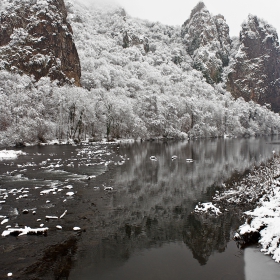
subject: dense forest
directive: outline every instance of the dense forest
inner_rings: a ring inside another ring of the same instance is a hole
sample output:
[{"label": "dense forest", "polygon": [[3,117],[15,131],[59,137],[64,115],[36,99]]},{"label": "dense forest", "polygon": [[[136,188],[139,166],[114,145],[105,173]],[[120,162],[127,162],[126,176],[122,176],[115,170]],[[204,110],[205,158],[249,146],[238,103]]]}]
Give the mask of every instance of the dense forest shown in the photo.
[{"label": "dense forest", "polygon": [[[242,97],[234,98],[227,88],[224,76],[233,63],[233,58],[238,52],[239,44],[237,38],[231,38],[231,47],[228,51],[229,60],[218,81],[210,84],[203,72],[195,67],[195,59],[186,50],[181,28],[129,17],[121,7],[97,4],[87,7],[76,1],[65,1],[67,20],[73,29],[73,37],[79,56],[81,67],[80,87],[69,82],[63,84],[49,76],[36,79],[36,77],[18,72],[11,67],[7,70],[7,62],[3,58],[3,53],[7,51],[7,46],[0,48],[0,145],[9,145],[42,142],[57,139],[72,139],[78,141],[88,138],[98,141],[104,138],[108,140],[123,138],[145,139],[154,138],[194,138],[198,137],[251,136],[270,134],[278,134],[280,130],[280,115],[271,111],[269,104],[260,105],[252,101],[246,102]],[[13,37],[8,46],[11,50],[18,44],[30,40],[22,28],[13,30]],[[21,5],[20,1],[13,2],[1,1],[0,12],[4,13],[12,5]],[[36,64],[43,66],[47,59],[47,55],[37,56]],[[37,5],[47,1],[37,1]],[[209,50],[204,47],[204,55]]]}]

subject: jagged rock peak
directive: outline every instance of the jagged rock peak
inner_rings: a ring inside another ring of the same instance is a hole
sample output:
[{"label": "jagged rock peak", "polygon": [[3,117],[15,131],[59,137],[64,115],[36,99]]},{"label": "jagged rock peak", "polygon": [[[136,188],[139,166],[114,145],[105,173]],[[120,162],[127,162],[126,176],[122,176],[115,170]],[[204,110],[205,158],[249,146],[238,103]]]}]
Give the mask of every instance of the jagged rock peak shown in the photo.
[{"label": "jagged rock peak", "polygon": [[273,27],[263,20],[250,14],[247,21],[242,24],[242,29],[240,33],[240,45],[238,51],[233,58],[234,63],[233,63],[231,71],[228,76],[227,88],[236,98],[241,96],[247,101],[252,100],[263,105],[270,102],[273,111],[280,112],[280,51],[277,32],[274,27]]},{"label": "jagged rock peak", "polygon": [[205,2],[199,2],[192,10],[190,16],[191,19],[193,17],[195,13],[200,12],[204,9],[206,9],[206,11],[208,11],[204,3]]},{"label": "jagged rock peak", "polygon": [[53,80],[58,80],[61,84],[74,82],[76,85],[80,85],[80,78],[81,72],[79,58],[72,36],[72,29],[70,25],[67,21],[67,11],[63,0],[1,0],[0,13],[0,18],[1,22],[0,29],[0,69],[5,69],[10,71],[32,75],[38,80],[42,77],[48,76]]},{"label": "jagged rock peak", "polygon": [[181,33],[187,52],[192,56],[194,63],[194,68],[202,72],[207,82],[211,84],[220,82],[222,74],[222,67],[227,66],[229,61],[229,53],[231,46],[231,41],[229,35],[229,28],[223,16],[220,15],[216,16],[212,16],[205,6],[203,2],[199,2],[196,7],[192,11],[190,17],[182,26]]},{"label": "jagged rock peak", "polygon": [[[203,17],[203,13],[205,14],[204,17],[209,18],[207,17],[211,15],[210,14],[205,5],[203,2],[199,2],[193,9],[189,17],[184,23],[182,27],[182,36],[186,35],[189,31],[189,28],[188,28],[191,24],[192,21],[196,21],[201,20],[201,17]],[[198,20],[196,19],[199,18]]]},{"label": "jagged rock peak", "polygon": [[[278,36],[275,28],[270,25],[265,21],[253,15],[248,15],[248,21],[242,24],[242,29],[240,33],[240,43],[244,44],[244,48],[249,47],[251,48],[246,52],[251,58],[260,56],[260,52],[266,52],[266,50],[270,50],[272,48],[276,49],[279,48]],[[254,44],[251,43],[254,42]]]}]

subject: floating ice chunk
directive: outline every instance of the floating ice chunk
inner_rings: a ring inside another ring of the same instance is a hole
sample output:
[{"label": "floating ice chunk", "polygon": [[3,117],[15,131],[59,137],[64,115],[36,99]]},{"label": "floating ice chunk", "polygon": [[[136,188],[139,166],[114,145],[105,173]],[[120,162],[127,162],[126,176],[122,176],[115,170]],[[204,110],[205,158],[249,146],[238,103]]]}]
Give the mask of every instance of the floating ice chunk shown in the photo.
[{"label": "floating ice chunk", "polygon": [[66,215],[67,211],[68,210],[63,211],[65,212],[59,217],[62,218]]},{"label": "floating ice chunk", "polygon": [[113,189],[113,187],[104,187],[104,190],[107,191],[112,191]]},{"label": "floating ice chunk", "polygon": [[186,162],[191,162],[189,163],[193,162],[193,159],[186,159]]},{"label": "floating ice chunk", "polygon": [[63,188],[72,189],[73,189],[73,186],[72,185],[68,185]]},{"label": "floating ice chunk", "polygon": [[150,156],[150,160],[155,161],[157,161],[157,158],[154,156]]},{"label": "floating ice chunk", "polygon": [[8,160],[15,159],[20,155],[25,155],[27,154],[21,151],[9,150],[4,149],[6,150],[1,150],[0,153],[0,160]]},{"label": "floating ice chunk", "polygon": [[18,234],[18,236],[29,234],[43,234],[47,232],[48,228],[31,228],[26,226],[23,228],[8,228],[7,230],[3,231],[2,236],[7,236],[11,234]]},{"label": "floating ice chunk", "polygon": [[10,277],[14,274],[10,272],[6,275],[9,277]]},{"label": "floating ice chunk", "polygon": [[55,227],[60,230],[62,229],[62,226],[58,225]]},{"label": "floating ice chunk", "polygon": [[74,192],[67,192],[66,195],[69,196],[73,196],[74,194]]},{"label": "floating ice chunk", "polygon": [[46,219],[58,219],[58,217],[56,216],[46,216]]},{"label": "floating ice chunk", "polygon": [[54,192],[58,189],[56,188],[52,188],[50,189],[44,190],[39,193],[42,194],[49,194],[50,192]]},{"label": "floating ice chunk", "polygon": [[82,229],[79,227],[73,227],[73,230],[76,231],[80,231]]},{"label": "floating ice chunk", "polygon": [[2,219],[1,225],[6,223],[10,220],[7,218],[3,220]]}]

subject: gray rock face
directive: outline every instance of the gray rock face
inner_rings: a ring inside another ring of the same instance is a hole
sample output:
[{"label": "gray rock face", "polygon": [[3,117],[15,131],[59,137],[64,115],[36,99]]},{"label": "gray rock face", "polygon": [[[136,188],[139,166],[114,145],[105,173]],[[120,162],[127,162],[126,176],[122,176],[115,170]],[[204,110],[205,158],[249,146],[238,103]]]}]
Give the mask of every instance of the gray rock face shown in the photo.
[{"label": "gray rock face", "polygon": [[224,17],[220,15],[214,16],[211,15],[205,6],[203,2],[199,2],[197,6],[193,9],[189,18],[182,26],[182,35],[187,51],[193,59],[194,63],[194,68],[202,72],[208,83],[212,84],[220,82],[223,69],[223,67],[228,65],[228,58],[231,45],[231,41],[229,35],[229,28],[225,21]]},{"label": "gray rock face", "polygon": [[[189,18],[182,26],[182,37],[187,51],[191,56],[193,60],[193,67],[202,72],[208,83],[212,84],[224,82],[228,91],[230,91],[235,98],[242,97],[247,101],[252,100],[262,105],[266,104],[270,104],[273,111],[280,112],[280,52],[277,31],[264,21],[259,19],[255,16],[249,15],[247,22],[242,25],[239,41],[239,49],[232,51],[232,43],[229,34],[229,28],[223,16],[219,15],[213,17],[206,8],[203,2],[199,2],[197,6],[193,9]],[[226,66],[228,74],[223,75]],[[228,68],[229,62],[231,62]]]},{"label": "gray rock face", "polygon": [[63,0],[52,0],[44,1],[28,0],[22,1],[16,0],[12,0],[5,10],[1,12],[0,39],[0,69],[5,69],[13,72],[33,75],[37,81],[42,77],[48,76],[53,80],[57,80],[62,84],[69,82],[80,86],[80,81],[81,71],[79,58],[72,36],[72,31],[71,27],[67,21],[67,12]]},{"label": "gray rock face", "polygon": [[272,110],[279,112],[280,110],[280,51],[277,33],[275,29],[264,21],[255,16],[249,15],[247,22],[242,25],[242,29],[240,33],[240,45],[238,51],[232,59],[234,61],[228,76],[227,89],[237,98],[242,97],[247,101],[252,100],[262,105],[270,102]]}]

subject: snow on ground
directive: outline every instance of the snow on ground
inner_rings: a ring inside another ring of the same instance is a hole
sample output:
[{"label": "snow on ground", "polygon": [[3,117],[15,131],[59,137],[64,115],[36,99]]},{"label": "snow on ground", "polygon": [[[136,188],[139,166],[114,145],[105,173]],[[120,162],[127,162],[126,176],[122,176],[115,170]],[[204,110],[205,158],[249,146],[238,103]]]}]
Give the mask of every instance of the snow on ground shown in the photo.
[{"label": "snow on ground", "polygon": [[245,217],[247,218],[245,223],[239,227],[239,229],[234,238],[243,245],[244,245],[257,241],[262,246],[261,252],[271,256],[276,262],[280,262],[280,157],[275,157],[268,166],[263,166],[256,169],[230,189],[226,189],[220,193],[218,191],[213,198],[215,205],[210,202],[208,203],[199,203],[195,208],[194,213],[207,213],[219,215],[224,211],[227,211],[225,207],[232,205],[238,206],[251,205],[252,210],[244,212]]},{"label": "snow on ground", "polygon": [[21,151],[9,150],[3,149],[5,150],[0,150],[0,160],[9,160],[16,159],[19,155],[23,155],[27,154]]},{"label": "snow on ground", "polygon": [[[246,235],[252,232],[259,232],[260,236],[259,243],[262,247],[261,251],[266,254],[271,255],[276,262],[280,262],[280,197],[280,187],[278,186],[279,182],[278,180],[273,180],[265,187],[270,190],[261,197],[256,208],[253,210],[245,212],[246,216],[248,216],[247,222],[239,228],[239,234],[241,237]],[[237,235],[237,239],[239,239]]]}]

